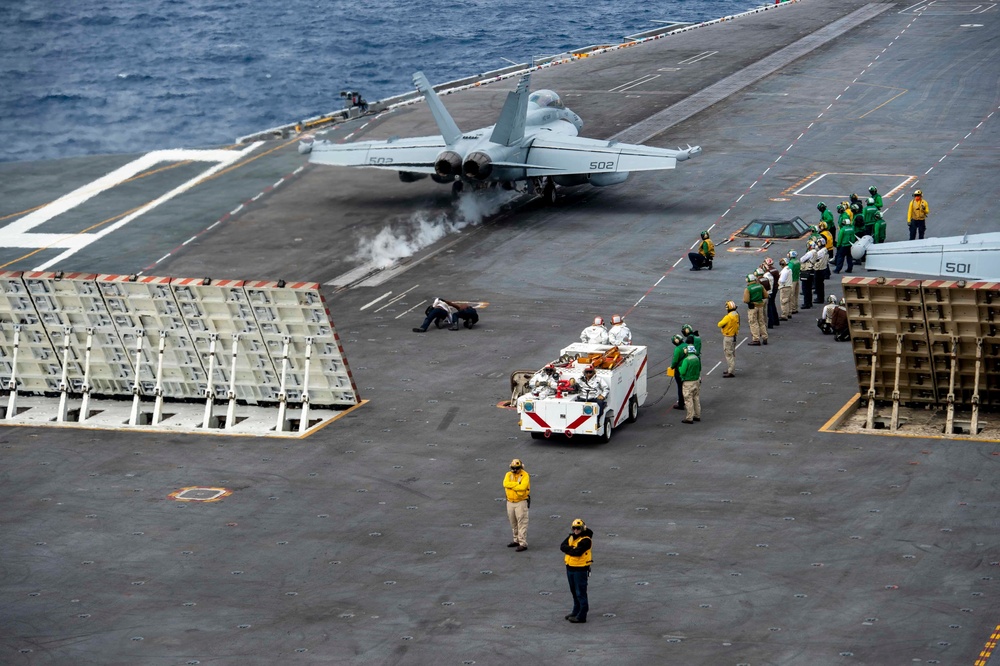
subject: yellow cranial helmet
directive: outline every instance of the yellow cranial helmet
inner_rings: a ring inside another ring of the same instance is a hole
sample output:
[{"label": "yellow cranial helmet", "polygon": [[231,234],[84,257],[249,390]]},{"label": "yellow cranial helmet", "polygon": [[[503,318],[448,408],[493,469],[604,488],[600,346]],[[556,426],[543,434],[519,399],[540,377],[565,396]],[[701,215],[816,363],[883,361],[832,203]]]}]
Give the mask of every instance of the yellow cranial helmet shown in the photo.
[{"label": "yellow cranial helmet", "polygon": [[576,528],[581,528],[585,527],[584,521],[583,520],[578,518],[579,519],[574,519],[572,522],[571,527]]}]

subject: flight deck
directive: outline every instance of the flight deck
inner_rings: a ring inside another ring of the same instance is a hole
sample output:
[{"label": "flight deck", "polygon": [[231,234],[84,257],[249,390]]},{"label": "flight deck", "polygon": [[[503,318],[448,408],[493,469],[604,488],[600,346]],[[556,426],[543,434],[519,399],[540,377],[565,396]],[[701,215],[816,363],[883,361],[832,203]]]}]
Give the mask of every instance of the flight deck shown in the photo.
[{"label": "flight deck", "polygon": [[[636,173],[620,186],[560,188],[556,204],[498,188],[453,200],[450,187],[428,180],[405,184],[393,172],[308,165],[295,137],[222,146],[0,166],[0,270],[317,283],[322,290],[362,405],[302,439],[17,426],[2,428],[2,661],[6,664],[491,664],[505,662],[568,664],[999,664],[994,652],[1000,627],[999,442],[988,438],[829,432],[824,428],[861,390],[850,346],[818,331],[819,308],[804,309],[769,332],[769,345],[748,347],[745,320],[738,337],[736,378],[725,378],[719,322],[728,299],[741,302],[746,273],[806,241],[722,242],[755,218],[819,220],[817,201],[829,204],[875,185],[885,194],[889,241],[905,239],[908,197],[920,187],[931,205],[928,236],[995,231],[998,82],[998,8],[951,0],[919,3],[802,0],[532,71],[530,89],[552,89],[583,121],[581,136],[674,148],[700,144],[704,153],[668,171]],[[532,439],[508,408],[511,372],[541,367],[597,316],[624,315],[637,345],[647,347],[648,396],[636,419],[603,444],[583,437]],[[702,422],[682,425],[668,368],[674,333],[691,323],[703,340]],[[326,141],[356,141],[431,135],[437,126],[420,102],[315,130]],[[588,627],[563,620],[572,605],[559,545],[576,517],[595,531]],[[462,131],[494,124],[516,76],[441,95]],[[526,552],[510,550],[502,480],[512,458],[522,459],[534,491]],[[434,297],[481,304],[476,327],[413,333]],[[712,271],[689,272],[687,255],[707,229],[719,247]]]}]

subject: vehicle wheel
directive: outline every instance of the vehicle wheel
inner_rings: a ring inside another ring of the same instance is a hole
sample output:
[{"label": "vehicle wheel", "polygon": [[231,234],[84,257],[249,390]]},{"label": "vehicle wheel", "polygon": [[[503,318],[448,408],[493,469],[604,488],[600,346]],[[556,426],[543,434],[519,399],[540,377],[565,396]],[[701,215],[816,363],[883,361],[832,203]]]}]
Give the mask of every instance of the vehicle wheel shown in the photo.
[{"label": "vehicle wheel", "polygon": [[456,198],[463,192],[464,188],[464,182],[460,180],[456,180],[452,185],[452,197]]},{"label": "vehicle wheel", "polygon": [[544,439],[544,433],[533,431],[530,434],[532,439]]},{"label": "vehicle wheel", "polygon": [[639,406],[637,398],[633,396],[630,400],[628,406],[628,410],[627,423],[633,423],[637,420],[639,412]]},{"label": "vehicle wheel", "polygon": [[556,195],[555,184],[551,179],[547,179],[542,192],[542,198],[545,204],[550,206],[556,204]]},{"label": "vehicle wheel", "polygon": [[601,442],[606,443],[610,441],[612,437],[613,423],[612,415],[608,413],[605,417],[602,430],[599,436]]}]

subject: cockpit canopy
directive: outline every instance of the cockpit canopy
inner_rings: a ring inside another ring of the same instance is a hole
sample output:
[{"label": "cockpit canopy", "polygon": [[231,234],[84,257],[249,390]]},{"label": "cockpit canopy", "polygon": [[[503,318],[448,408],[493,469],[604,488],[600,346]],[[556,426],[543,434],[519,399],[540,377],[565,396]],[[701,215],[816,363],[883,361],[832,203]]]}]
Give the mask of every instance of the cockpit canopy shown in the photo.
[{"label": "cockpit canopy", "polygon": [[565,108],[558,95],[554,91],[544,89],[533,92],[529,97],[529,102],[541,108],[548,108],[563,109]]}]

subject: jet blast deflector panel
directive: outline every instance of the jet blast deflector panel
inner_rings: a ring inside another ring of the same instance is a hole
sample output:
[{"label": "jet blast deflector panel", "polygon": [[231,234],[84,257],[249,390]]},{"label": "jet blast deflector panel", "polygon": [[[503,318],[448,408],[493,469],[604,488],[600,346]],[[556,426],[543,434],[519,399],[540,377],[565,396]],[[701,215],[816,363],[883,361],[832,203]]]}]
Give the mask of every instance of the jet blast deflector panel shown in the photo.
[{"label": "jet blast deflector panel", "polygon": [[[232,426],[234,404],[280,408],[283,416],[288,405],[301,405],[306,421],[309,408],[338,410],[360,404],[358,392],[319,284],[86,274],[0,272],[0,375],[9,397],[7,419],[17,416],[16,396],[63,396],[55,421],[67,420],[66,400],[95,397],[135,399],[134,422],[140,399],[156,400],[155,422],[161,415],[163,401],[206,402],[204,427],[211,427],[212,403],[231,403],[228,423]],[[78,421],[87,421],[86,409]]]},{"label": "jet blast deflector panel", "polygon": [[845,278],[842,283],[847,307],[861,399],[916,407],[935,406],[952,409],[1000,411],[1000,283],[876,278]]}]

